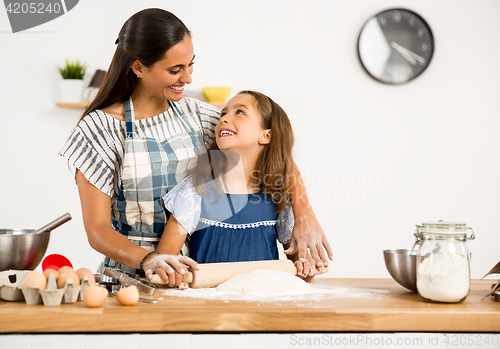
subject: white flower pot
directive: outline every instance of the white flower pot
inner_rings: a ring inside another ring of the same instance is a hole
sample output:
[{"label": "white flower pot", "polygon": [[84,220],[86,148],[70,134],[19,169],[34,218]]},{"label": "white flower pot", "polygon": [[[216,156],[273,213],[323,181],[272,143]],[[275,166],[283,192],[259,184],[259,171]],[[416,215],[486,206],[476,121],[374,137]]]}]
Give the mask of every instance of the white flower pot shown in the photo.
[{"label": "white flower pot", "polygon": [[82,102],[84,86],[84,81],[79,79],[64,79],[60,81],[60,101],[64,103],[75,103]]}]

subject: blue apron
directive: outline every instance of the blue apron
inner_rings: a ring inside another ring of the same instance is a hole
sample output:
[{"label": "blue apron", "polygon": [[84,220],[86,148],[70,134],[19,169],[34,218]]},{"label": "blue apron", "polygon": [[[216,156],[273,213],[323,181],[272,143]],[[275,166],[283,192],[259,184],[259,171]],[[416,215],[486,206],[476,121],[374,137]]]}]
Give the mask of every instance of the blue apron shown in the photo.
[{"label": "blue apron", "polygon": [[[151,251],[155,250],[161,237],[168,218],[167,212],[164,208],[162,197],[180,181],[186,176],[187,169],[194,166],[199,156],[206,152],[202,135],[199,126],[190,122],[173,102],[169,101],[172,113],[176,113],[184,128],[184,132],[175,135],[162,142],[150,137],[139,137],[135,131],[135,120],[132,100],[125,101],[126,125],[125,153],[122,167],[120,191],[117,200],[118,212],[112,212],[112,227],[126,237],[135,244]],[[127,272],[136,273],[136,269],[119,263],[106,257],[103,263],[102,267],[116,268]]]}]

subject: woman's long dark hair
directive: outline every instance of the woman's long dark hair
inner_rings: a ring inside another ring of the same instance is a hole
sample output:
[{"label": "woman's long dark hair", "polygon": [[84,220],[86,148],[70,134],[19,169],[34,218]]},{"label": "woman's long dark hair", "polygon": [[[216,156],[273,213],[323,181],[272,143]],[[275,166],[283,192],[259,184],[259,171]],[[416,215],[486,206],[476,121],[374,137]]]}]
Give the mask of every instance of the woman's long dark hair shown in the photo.
[{"label": "woman's long dark hair", "polygon": [[141,10],[129,18],[124,24],[115,43],[117,47],[113,58],[102,85],[94,99],[85,110],[80,120],[93,110],[103,108],[118,102],[125,102],[130,96],[137,85],[137,78],[131,69],[132,63],[138,59],[144,66],[149,67],[163,58],[168,50],[183,40],[186,34],[191,36],[190,32],[180,19],[170,12],[157,8]]},{"label": "woman's long dark hair", "polygon": [[[270,98],[259,92],[245,90],[238,93],[252,95],[257,103],[257,109],[261,116],[261,126],[266,130],[271,130],[271,137],[270,142],[261,152],[257,160],[256,168],[252,174],[252,178],[258,181],[260,189],[271,196],[279,213],[291,201],[292,189],[294,179],[293,174],[294,163],[292,156],[294,137],[290,121],[284,110]],[[199,156],[197,165],[192,169],[188,170],[188,174],[192,175],[194,187],[197,193],[202,196],[208,194],[209,190],[208,185],[217,185],[220,198],[220,177],[225,171],[226,158],[215,141],[208,147],[206,156]]]}]

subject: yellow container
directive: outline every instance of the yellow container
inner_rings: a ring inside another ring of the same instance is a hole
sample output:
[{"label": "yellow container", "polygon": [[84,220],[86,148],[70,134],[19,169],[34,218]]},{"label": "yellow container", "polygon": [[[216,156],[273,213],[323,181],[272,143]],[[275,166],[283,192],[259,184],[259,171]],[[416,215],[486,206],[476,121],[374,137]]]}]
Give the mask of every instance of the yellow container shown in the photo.
[{"label": "yellow container", "polygon": [[230,94],[232,89],[231,87],[226,87],[212,86],[210,87],[202,87],[202,90],[203,94],[208,102],[217,103],[225,103]]}]

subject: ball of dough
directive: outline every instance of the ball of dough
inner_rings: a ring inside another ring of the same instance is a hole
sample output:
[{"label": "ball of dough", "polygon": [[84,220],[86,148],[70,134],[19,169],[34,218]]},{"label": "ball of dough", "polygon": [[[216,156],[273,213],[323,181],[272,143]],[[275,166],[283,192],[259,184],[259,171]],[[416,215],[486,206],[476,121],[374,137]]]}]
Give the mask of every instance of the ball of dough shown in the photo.
[{"label": "ball of dough", "polygon": [[264,270],[257,270],[252,272],[235,276],[217,287],[217,290],[221,291],[243,293],[259,292],[285,294],[300,293],[311,289],[308,283],[296,276],[282,271]]}]

